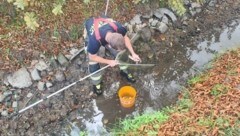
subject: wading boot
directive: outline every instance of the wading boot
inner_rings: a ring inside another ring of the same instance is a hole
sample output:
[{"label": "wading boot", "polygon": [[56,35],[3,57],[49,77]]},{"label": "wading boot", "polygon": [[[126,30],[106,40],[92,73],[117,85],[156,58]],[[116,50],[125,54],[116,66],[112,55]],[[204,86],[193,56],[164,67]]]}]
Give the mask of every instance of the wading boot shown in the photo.
[{"label": "wading boot", "polygon": [[127,82],[135,83],[137,81],[135,79],[131,73],[127,73],[121,70],[120,73],[120,75],[127,79],[129,81]]},{"label": "wading boot", "polygon": [[101,83],[97,85],[93,85],[93,90],[95,94],[100,95],[103,93],[102,87],[102,83]]}]

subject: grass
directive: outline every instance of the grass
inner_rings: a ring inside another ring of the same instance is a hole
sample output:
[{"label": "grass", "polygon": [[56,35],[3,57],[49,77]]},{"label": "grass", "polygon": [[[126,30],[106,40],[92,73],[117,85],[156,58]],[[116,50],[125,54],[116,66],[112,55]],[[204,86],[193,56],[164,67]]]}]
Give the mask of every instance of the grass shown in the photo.
[{"label": "grass", "polygon": [[[168,120],[169,117],[168,112],[170,112],[169,108],[167,108],[164,110],[153,113],[144,114],[139,116],[137,116],[133,119],[126,119],[119,122],[120,123],[116,125],[119,127],[115,127],[111,132],[115,135],[125,135],[129,133],[138,135],[136,134],[140,133],[138,131],[138,129],[142,127],[143,124],[148,124],[153,123],[151,122],[157,121],[157,123],[155,122],[155,125],[152,126],[155,128],[159,128],[159,124],[164,122]],[[157,131],[149,131],[148,134],[155,134],[159,131],[155,130]]]},{"label": "grass", "polygon": [[218,84],[214,85],[214,86],[211,90],[210,94],[214,96],[218,96],[227,92],[227,87],[222,84]]},{"label": "grass", "polygon": [[81,26],[76,25],[72,25],[69,33],[69,36],[72,41],[75,41],[80,37],[81,33],[80,32],[82,31],[80,27]]},{"label": "grass", "polygon": [[196,76],[186,82],[190,85],[191,85],[195,84],[204,80],[201,75],[197,75],[199,76]]},{"label": "grass", "polygon": [[55,39],[60,40],[60,34],[56,26],[54,26],[53,35],[52,37]]}]

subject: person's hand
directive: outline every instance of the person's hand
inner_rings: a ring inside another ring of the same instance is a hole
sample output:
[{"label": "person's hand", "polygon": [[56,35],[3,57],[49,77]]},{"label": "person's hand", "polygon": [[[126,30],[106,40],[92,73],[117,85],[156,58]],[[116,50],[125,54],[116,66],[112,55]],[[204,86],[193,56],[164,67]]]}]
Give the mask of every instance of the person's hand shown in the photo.
[{"label": "person's hand", "polygon": [[109,60],[108,64],[112,67],[113,67],[119,64],[120,63],[116,60]]},{"label": "person's hand", "polygon": [[133,56],[129,56],[129,58],[136,62],[141,62],[141,60],[139,56],[140,55],[138,55],[134,53],[134,54],[131,55]]}]

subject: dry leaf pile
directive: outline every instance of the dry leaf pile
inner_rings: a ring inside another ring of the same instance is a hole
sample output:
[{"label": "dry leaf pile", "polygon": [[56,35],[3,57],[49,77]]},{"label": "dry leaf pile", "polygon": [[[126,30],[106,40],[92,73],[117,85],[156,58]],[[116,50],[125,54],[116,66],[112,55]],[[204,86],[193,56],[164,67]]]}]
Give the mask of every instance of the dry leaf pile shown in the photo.
[{"label": "dry leaf pile", "polygon": [[213,67],[206,74],[202,75],[203,81],[195,84],[189,88],[190,97],[194,104],[188,112],[178,112],[172,114],[170,120],[161,126],[158,133],[160,135],[167,135],[171,136],[184,135],[207,135],[211,136],[226,135],[225,130],[228,128],[238,128],[237,132],[239,132],[240,124],[236,122],[240,122],[240,49],[229,52],[223,55],[214,62]]}]

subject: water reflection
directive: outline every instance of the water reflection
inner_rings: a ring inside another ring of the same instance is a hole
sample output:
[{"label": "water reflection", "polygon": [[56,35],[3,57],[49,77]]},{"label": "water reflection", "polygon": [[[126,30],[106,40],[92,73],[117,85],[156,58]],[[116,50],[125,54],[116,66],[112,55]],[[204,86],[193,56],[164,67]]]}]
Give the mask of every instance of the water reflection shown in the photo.
[{"label": "water reflection", "polygon": [[[140,70],[136,72],[139,78],[139,82],[133,85],[138,92],[136,104],[134,108],[128,109],[124,109],[120,106],[119,101],[115,92],[112,97],[107,96],[108,99],[100,97],[93,101],[92,105],[92,109],[88,109],[88,111],[84,111],[80,116],[82,116],[82,122],[85,126],[90,135],[106,134],[107,132],[106,128],[111,127],[112,124],[116,122],[118,118],[122,118],[131,117],[142,113],[160,109],[168,105],[175,103],[177,99],[177,95],[181,89],[181,86],[185,84],[187,79],[192,76],[196,74],[196,69],[199,70],[203,69],[205,64],[212,60],[216,53],[222,52],[228,49],[239,47],[240,43],[240,28],[239,21],[232,21],[234,22],[227,26],[223,29],[213,29],[212,34],[211,33],[209,40],[203,40],[208,38],[200,38],[196,41],[192,41],[186,38],[180,40],[178,45],[174,46],[155,46],[153,47],[156,52],[155,57],[159,59],[157,59],[157,66],[151,69]],[[118,82],[111,87],[116,91],[116,86],[120,86]],[[107,127],[102,123],[104,119],[108,120]]]}]

